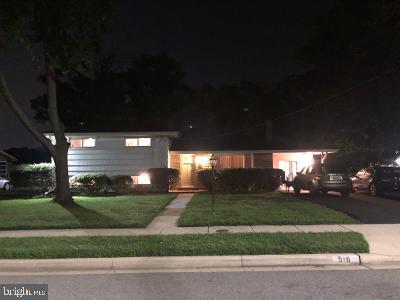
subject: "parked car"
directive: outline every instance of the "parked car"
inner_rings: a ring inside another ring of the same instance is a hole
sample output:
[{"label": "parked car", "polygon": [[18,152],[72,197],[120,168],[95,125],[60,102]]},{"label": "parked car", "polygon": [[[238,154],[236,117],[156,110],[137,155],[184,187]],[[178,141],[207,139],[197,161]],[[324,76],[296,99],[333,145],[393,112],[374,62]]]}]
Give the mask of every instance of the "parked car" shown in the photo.
[{"label": "parked car", "polygon": [[293,188],[295,193],[300,193],[302,189],[307,190],[312,194],[321,193],[325,195],[330,191],[335,191],[340,192],[342,196],[347,197],[352,189],[351,181],[347,173],[342,170],[333,168],[325,165],[316,165],[312,166],[306,167],[297,173],[293,183]]},{"label": "parked car", "polygon": [[399,186],[400,182],[400,167],[382,166],[375,166],[373,167],[364,168],[351,177],[352,184],[354,190],[361,190],[368,191],[373,196],[378,196],[386,192],[400,192]]},{"label": "parked car", "polygon": [[6,190],[6,191],[10,190],[12,186],[11,185],[10,181],[7,179],[3,177],[0,177],[0,189]]}]

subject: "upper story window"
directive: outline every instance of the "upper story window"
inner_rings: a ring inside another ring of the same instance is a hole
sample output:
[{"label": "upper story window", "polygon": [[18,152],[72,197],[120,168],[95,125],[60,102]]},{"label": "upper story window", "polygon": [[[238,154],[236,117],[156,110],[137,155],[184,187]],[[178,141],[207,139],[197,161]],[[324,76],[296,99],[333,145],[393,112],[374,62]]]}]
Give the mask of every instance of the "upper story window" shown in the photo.
[{"label": "upper story window", "polygon": [[72,148],[80,148],[95,147],[95,141],[97,141],[93,138],[70,138],[69,140],[71,149]]},{"label": "upper story window", "polygon": [[151,146],[151,138],[147,137],[142,137],[144,138],[126,138],[125,141],[125,146],[128,147],[147,147]]}]

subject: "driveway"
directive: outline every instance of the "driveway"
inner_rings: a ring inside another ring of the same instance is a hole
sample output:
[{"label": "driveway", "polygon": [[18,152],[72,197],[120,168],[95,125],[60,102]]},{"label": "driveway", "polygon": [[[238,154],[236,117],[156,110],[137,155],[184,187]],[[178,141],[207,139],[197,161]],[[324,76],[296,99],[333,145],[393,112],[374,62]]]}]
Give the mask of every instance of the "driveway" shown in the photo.
[{"label": "driveway", "polygon": [[400,200],[386,198],[376,197],[361,193],[351,193],[349,199],[341,198],[339,194],[333,193],[329,193],[328,196],[321,196],[311,197],[307,194],[301,194],[299,197],[306,199],[314,203],[320,204],[336,210],[344,212],[356,218],[365,224],[391,224],[400,223]]}]

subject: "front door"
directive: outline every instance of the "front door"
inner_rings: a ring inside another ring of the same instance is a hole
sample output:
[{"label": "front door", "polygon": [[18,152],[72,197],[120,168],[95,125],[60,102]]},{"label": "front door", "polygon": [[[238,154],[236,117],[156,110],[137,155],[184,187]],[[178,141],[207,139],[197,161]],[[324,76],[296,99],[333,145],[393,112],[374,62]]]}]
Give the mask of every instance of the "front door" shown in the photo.
[{"label": "front door", "polygon": [[189,187],[193,186],[193,175],[192,171],[193,165],[192,163],[182,163],[181,176],[181,186],[184,187]]}]

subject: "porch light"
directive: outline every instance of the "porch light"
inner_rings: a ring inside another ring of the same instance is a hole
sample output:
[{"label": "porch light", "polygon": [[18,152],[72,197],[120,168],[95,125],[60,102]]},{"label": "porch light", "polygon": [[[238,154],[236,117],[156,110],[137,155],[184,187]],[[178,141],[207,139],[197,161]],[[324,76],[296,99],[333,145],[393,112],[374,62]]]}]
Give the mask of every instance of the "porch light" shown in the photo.
[{"label": "porch light", "polygon": [[400,157],[398,157],[395,161],[398,166],[400,166]]},{"label": "porch light", "polygon": [[145,173],[143,173],[138,176],[138,184],[151,184],[150,179],[150,178],[149,174]]}]

